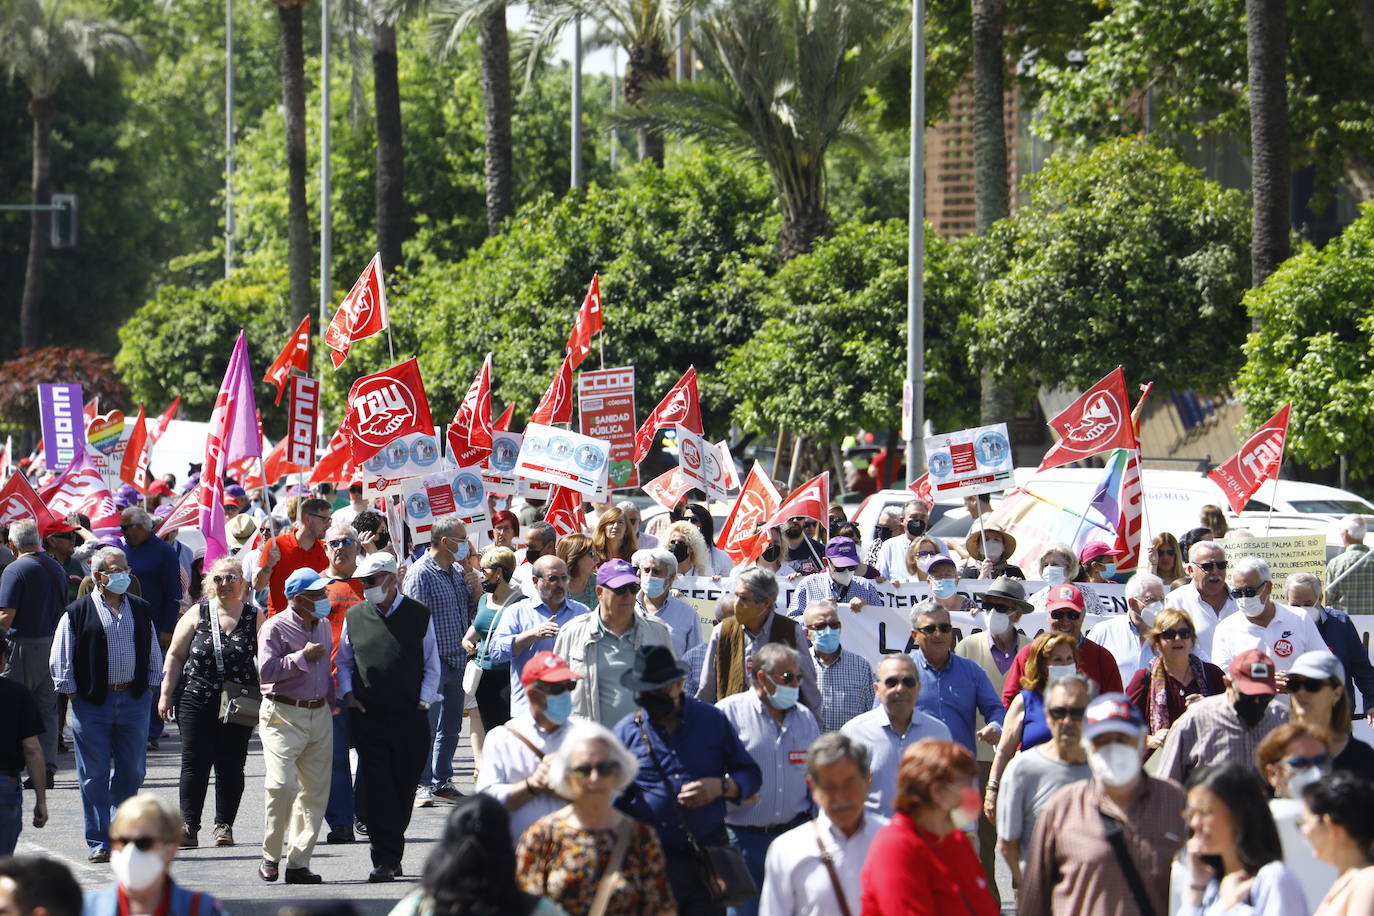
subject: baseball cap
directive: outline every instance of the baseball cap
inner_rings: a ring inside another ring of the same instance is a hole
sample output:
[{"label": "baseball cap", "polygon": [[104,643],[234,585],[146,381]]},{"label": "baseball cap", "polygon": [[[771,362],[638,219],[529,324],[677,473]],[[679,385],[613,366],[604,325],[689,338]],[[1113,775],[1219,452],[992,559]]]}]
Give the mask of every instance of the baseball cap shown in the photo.
[{"label": "baseball cap", "polygon": [[830,540],[825,549],[825,556],[836,567],[851,567],[859,565],[858,549],[853,539],[841,535]]},{"label": "baseball cap", "polygon": [[292,572],[286,581],[284,590],[287,598],[291,598],[307,591],[323,590],[329,582],[316,571],[306,568],[301,568]]},{"label": "baseball cap", "polygon": [[1240,653],[1232,660],[1227,673],[1233,685],[1242,695],[1275,695],[1277,691],[1274,663],[1269,656],[1257,649],[1249,649]]},{"label": "baseball cap", "polygon": [[1070,608],[1082,612],[1085,606],[1083,594],[1079,588],[1071,584],[1062,584],[1051,586],[1045,602],[1045,611],[1050,611],[1062,608]]},{"label": "baseball cap", "polygon": [[948,563],[957,566],[952,558],[948,554],[940,553],[933,556],[923,558],[919,561],[919,565],[922,571],[929,574],[934,567],[942,563]]},{"label": "baseball cap", "polygon": [[398,565],[395,556],[388,552],[381,551],[369,554],[359,559],[353,578],[360,579],[382,572],[397,573]]},{"label": "baseball cap", "polygon": [[1116,733],[1132,736],[1140,736],[1145,730],[1143,719],[1138,709],[1123,692],[1111,692],[1100,696],[1087,705],[1084,719],[1083,734],[1085,738],[1091,740],[1103,734]]},{"label": "baseball cap", "polygon": [[624,559],[614,558],[597,567],[596,584],[600,586],[614,588],[633,583],[638,583],[639,579],[630,563]]},{"label": "baseball cap", "polygon": [[1290,677],[1295,675],[1315,680],[1325,680],[1334,679],[1344,683],[1345,677],[1344,666],[1333,653],[1325,649],[1307,651],[1297,657],[1288,672]]},{"label": "baseball cap", "polygon": [[1103,542],[1095,542],[1085,546],[1080,552],[1079,558],[1081,563],[1085,564],[1103,556],[1116,556],[1115,549]]},{"label": "baseball cap", "polygon": [[564,682],[582,678],[572,670],[561,656],[552,651],[543,650],[532,656],[526,663],[521,671],[521,686],[528,687],[535,682],[542,681],[553,683]]}]

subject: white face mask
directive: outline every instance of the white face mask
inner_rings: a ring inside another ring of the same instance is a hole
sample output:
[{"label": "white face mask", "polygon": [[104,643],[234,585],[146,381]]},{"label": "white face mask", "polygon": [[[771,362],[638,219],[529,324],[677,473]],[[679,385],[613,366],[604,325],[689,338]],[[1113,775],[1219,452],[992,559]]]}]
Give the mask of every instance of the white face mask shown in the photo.
[{"label": "white face mask", "polygon": [[123,847],[113,852],[110,858],[111,869],[119,884],[130,890],[141,891],[153,885],[165,873],[166,865],[160,855],[153,851],[141,851],[132,843],[126,843]]},{"label": "white face mask", "polygon": [[1328,775],[1328,771],[1324,767],[1310,766],[1292,773],[1287,783],[1286,797],[1292,799],[1301,799],[1304,788]]},{"label": "white face mask", "polygon": [[378,585],[365,589],[364,594],[364,598],[378,608],[382,608],[387,596],[387,592],[386,587]]},{"label": "white face mask", "polygon": [[1155,601],[1144,605],[1140,610],[1140,616],[1146,628],[1153,628],[1156,619],[1159,613],[1163,608],[1163,601]]},{"label": "white face mask", "polygon": [[845,586],[849,584],[853,577],[853,572],[847,569],[845,570],[833,569],[831,575],[834,581],[841,586]]},{"label": "white face mask", "polygon": [[1074,675],[1077,671],[1077,666],[1071,663],[1060,665],[1053,665],[1048,666],[1048,673],[1047,686],[1059,678]]},{"label": "white face mask", "polygon": [[1094,776],[1106,785],[1119,788],[1133,784],[1139,777],[1142,765],[1138,749],[1122,743],[1111,743],[1101,748],[1090,751],[1088,757],[1090,768]]},{"label": "white face mask", "polygon": [[1009,614],[1001,611],[990,611],[988,617],[988,629],[995,636],[1000,636],[1008,633],[1014,628]]},{"label": "white face mask", "polygon": [[1238,609],[1248,618],[1252,618],[1260,616],[1263,612],[1265,604],[1263,599],[1257,595],[1253,597],[1243,597],[1236,599]]},{"label": "white face mask", "polygon": [[1053,565],[1043,568],[1043,575],[1044,579],[1048,584],[1053,585],[1062,584],[1066,578],[1064,567]]},{"label": "white face mask", "polygon": [[983,547],[984,556],[989,560],[996,561],[1002,557],[1004,550],[1004,545],[1001,541],[985,540]]},{"label": "white face mask", "polygon": [[1313,605],[1315,606],[1305,606],[1301,608],[1307,615],[1311,619],[1314,624],[1320,623],[1321,619],[1321,610],[1320,606]]}]

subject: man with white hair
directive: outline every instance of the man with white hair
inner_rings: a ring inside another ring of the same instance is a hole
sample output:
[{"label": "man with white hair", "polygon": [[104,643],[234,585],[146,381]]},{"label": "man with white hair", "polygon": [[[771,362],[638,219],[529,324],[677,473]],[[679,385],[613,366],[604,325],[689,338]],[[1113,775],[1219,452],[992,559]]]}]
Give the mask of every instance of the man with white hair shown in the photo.
[{"label": "man with white hair", "polygon": [[1129,684],[1136,671],[1147,666],[1154,656],[1154,649],[1149,638],[1156,616],[1163,609],[1167,587],[1161,578],[1151,573],[1142,571],[1135,574],[1127,583],[1125,589],[1129,613],[1123,616],[1119,615],[1100,622],[1086,635],[1088,639],[1106,648],[1115,659],[1120,670],[1123,684]]},{"label": "man with white hair", "polygon": [[672,635],[672,647],[676,656],[682,660],[694,648],[703,643],[700,619],[695,609],[685,601],[672,594],[673,583],[678,573],[678,562],[671,552],[663,548],[641,549],[632,554],[631,562],[640,577],[641,588],[636,599],[636,611],[647,618],[657,620],[668,627]]},{"label": "man with white hair", "polygon": [[1305,571],[1289,574],[1285,584],[1289,606],[1296,611],[1300,610],[1313,619],[1326,645],[1342,664],[1346,677],[1346,695],[1351,698],[1352,707],[1356,709],[1354,687],[1358,685],[1366,719],[1374,726],[1374,665],[1358,631],[1348,615],[1341,610],[1323,605],[1321,581],[1314,575]]},{"label": "man with white hair", "polygon": [[1268,655],[1273,661],[1280,680],[1298,656],[1308,651],[1328,649],[1312,619],[1305,613],[1294,610],[1273,600],[1273,585],[1268,563],[1256,556],[1246,556],[1237,561],[1231,570],[1231,596],[1241,611],[1218,623],[1213,638],[1212,661],[1225,670],[1233,658],[1245,650],[1256,649]]},{"label": "man with white hair", "polygon": [[1366,521],[1361,515],[1345,515],[1339,522],[1344,551],[1329,561],[1327,567],[1327,601],[1350,614],[1374,614],[1374,562],[1367,561],[1371,549],[1363,543],[1366,533]]},{"label": "man with white hair", "polygon": [[1212,661],[1213,633],[1219,621],[1233,615],[1238,608],[1235,602],[1230,596],[1227,574],[1228,561],[1223,546],[1214,540],[1195,541],[1188,549],[1185,570],[1192,582],[1169,593],[1169,604],[1187,612],[1193,623],[1196,636],[1196,654],[1205,661]]}]

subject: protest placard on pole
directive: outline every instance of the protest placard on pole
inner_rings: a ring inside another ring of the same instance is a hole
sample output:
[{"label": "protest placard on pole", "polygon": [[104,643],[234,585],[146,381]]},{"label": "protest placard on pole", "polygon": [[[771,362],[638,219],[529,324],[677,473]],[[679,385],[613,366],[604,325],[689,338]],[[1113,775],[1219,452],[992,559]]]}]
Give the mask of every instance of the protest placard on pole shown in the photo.
[{"label": "protest placard on pole", "polygon": [[401,481],[435,472],[442,468],[439,442],[432,432],[422,433],[413,433],[391,441],[362,465],[365,495],[372,497],[401,493]]},{"label": "protest placard on pole", "polygon": [[609,482],[612,489],[631,488],[639,485],[638,469],[633,461],[636,429],[634,388],[635,372],[633,366],[611,369],[582,371],[578,376],[579,428],[582,435],[606,441],[610,444]]},{"label": "protest placard on pole", "polygon": [[1000,423],[961,430],[929,437],[925,441],[930,486],[934,497],[969,496],[1004,490],[1013,485],[1014,459],[1006,423]]},{"label": "protest placard on pole", "polygon": [[532,423],[527,426],[515,467],[516,476],[565,487],[586,494],[595,494],[604,487],[608,471],[610,446],[607,442],[555,427]]},{"label": "protest placard on pole", "polygon": [[518,491],[518,479],[515,473],[515,467],[524,438],[522,434],[505,431],[493,430],[492,435],[492,450],[482,468],[482,479],[487,492],[499,495],[515,495]]},{"label": "protest placard on pole", "polygon": [[316,454],[316,429],[319,411],[319,380],[304,376],[293,376],[290,381],[291,389],[288,434],[287,462],[302,468],[309,468],[315,464]]},{"label": "protest placard on pole", "polygon": [[1286,581],[1289,576],[1298,572],[1309,572],[1324,581],[1326,577],[1326,537],[1321,534],[1278,536],[1238,538],[1230,537],[1220,540],[1233,567],[1237,559],[1246,556],[1256,556],[1266,561],[1270,567],[1274,600],[1284,602]]},{"label": "protest placard on pole", "polygon": [[78,449],[85,441],[85,429],[83,413],[82,386],[78,384],[39,384],[38,389],[39,410],[44,449],[44,458],[46,467],[53,470],[60,470],[71,463]]}]

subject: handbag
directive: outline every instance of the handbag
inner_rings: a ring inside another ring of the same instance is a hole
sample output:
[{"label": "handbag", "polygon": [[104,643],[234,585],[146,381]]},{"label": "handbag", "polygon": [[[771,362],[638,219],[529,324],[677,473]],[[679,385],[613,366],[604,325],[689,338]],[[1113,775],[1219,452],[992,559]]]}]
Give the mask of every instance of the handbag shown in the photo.
[{"label": "handbag", "polygon": [[502,605],[496,612],[488,629],[487,634],[475,657],[469,659],[465,666],[462,683],[465,699],[465,708],[471,709],[476,706],[475,694],[482,678],[484,670],[480,664],[482,657],[483,650],[489,643],[490,637],[499,622],[501,614],[505,609],[506,605]]},{"label": "handbag", "polygon": [[[257,724],[261,703],[260,685],[242,683],[226,679],[223,659],[222,634],[217,617],[207,602],[202,604],[210,630],[217,670],[222,682],[219,718],[222,723],[252,727]],[[246,605],[243,613],[249,612]]]},{"label": "handbag", "polygon": [[627,851],[633,827],[630,820],[626,817],[617,828],[615,843],[604,873],[601,878],[588,916],[605,916],[606,910],[609,904],[615,881],[619,874]]},{"label": "handbag", "polygon": [[[759,889],[739,849],[731,845],[704,846],[699,843],[691,831],[682,812],[680,802],[673,798],[673,809],[681,829],[697,859],[702,881],[711,903],[717,906],[734,907],[750,902],[759,896]],[[642,710],[635,712],[635,720],[652,761],[666,783],[672,784],[651,742],[644,723],[644,716]]]},{"label": "handbag", "polygon": [[1115,818],[1103,812],[1099,812],[1105,835],[1113,850],[1127,883],[1129,891],[1142,916],[1155,916],[1155,911],[1147,893],[1142,877],[1130,856],[1125,844],[1121,822]]}]

